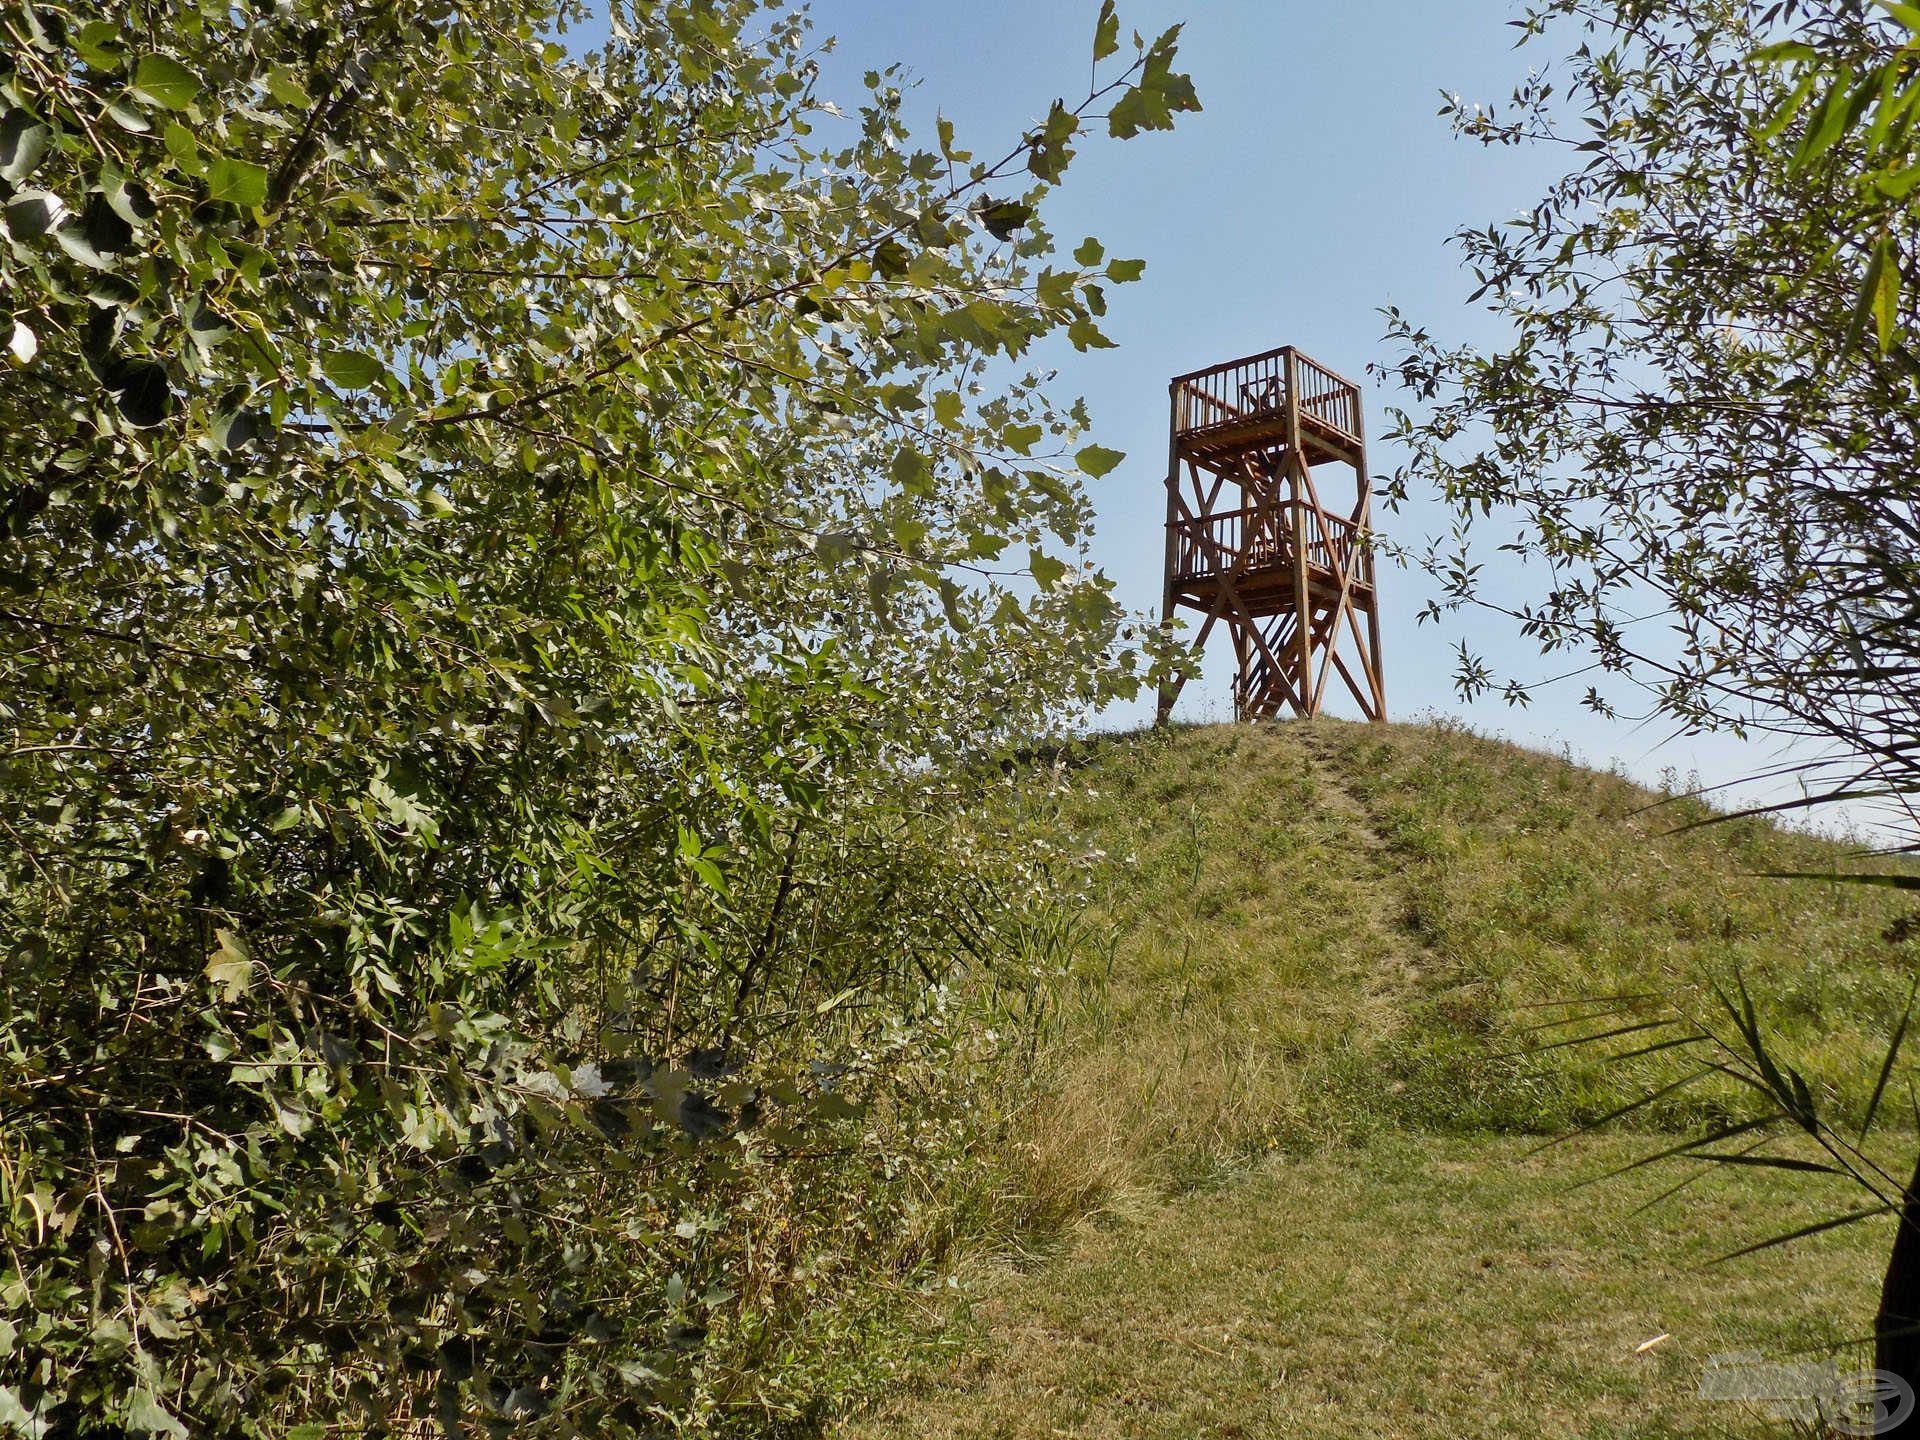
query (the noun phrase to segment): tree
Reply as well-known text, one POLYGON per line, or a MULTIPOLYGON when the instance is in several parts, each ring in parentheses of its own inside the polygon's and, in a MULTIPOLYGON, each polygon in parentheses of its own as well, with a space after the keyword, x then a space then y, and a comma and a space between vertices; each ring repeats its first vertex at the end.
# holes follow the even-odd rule
MULTIPOLYGON (((1561 146, 1575 167, 1519 219, 1457 237, 1505 340, 1491 349, 1447 345, 1395 312, 1396 371, 1415 404, 1393 417, 1408 458, 1387 484, 1390 503, 1436 484, 1457 518, 1453 536, 1428 554, 1449 606, 1493 603, 1474 546, 1488 527, 1545 582, 1542 596, 1506 610, 1545 652, 1571 652, 1646 697, 1646 712, 1679 728, 1767 729, 1819 745, 1799 806, 1866 796, 1898 802, 1909 848, 1920 848, 1910 797, 1920 790, 1920 540, 1914 480, 1920 413, 1914 266, 1920 260, 1914 62, 1920 10, 1839 0, 1552 1, 1514 21, 1527 41, 1572 32, 1564 68, 1532 77, 1500 111, 1447 104, 1459 131, 1486 144, 1561 146)), ((1836 1117, 1767 1040, 1759 1003, 1731 984, 1715 1016, 1653 1015, 1631 1043, 1694 1048, 1713 1070, 1743 1082, 1760 1105, 1752 1125, 1702 1138, 1688 1154, 1848 1174, 1871 1194, 1863 1217, 1902 1212, 1878 1331, 1880 1366, 1920 1386, 1920 1249, 1913 1242, 1919 1179, 1868 1140, 1907 1029, 1897 1024, 1866 1116, 1836 1117), (1809 1153, 1719 1154, 1777 1130, 1798 1137, 1809 1153)), ((1521 704, 1529 690, 1463 647, 1459 682, 1469 694, 1496 687, 1521 704)), ((1610 713, 1621 692, 1605 679, 1588 690, 1587 704, 1610 713)), ((1875 879, 1908 887, 1905 872, 1875 879)))
POLYGON ((952 805, 963 767, 1133 683, 1144 660, 1083 549, 1089 510, 1079 482, 1118 463, 1031 370, 1030 347, 1054 331, 1096 347, 1105 286, 1139 274, 1089 241, 1059 258, 1040 208, 1095 119, 1124 139, 1197 107, 1169 33, 1123 57, 1112 3, 1099 12, 1094 87, 991 160, 910 143, 891 72, 850 118, 821 98, 804 17, 750 0, 657 0, 595 8, 608 33, 587 50, 585 5, 73 3, 10 7, 0 81, 1 327, 13 369, 0 393, 0 928, 9 951, 0 982, 0 1420, 22 1433, 322 1433, 328 1425, 612 1433, 737 1424, 805 1402, 780 1389, 797 1322, 835 1284, 823 1237, 889 1222, 861 1113, 951 1045, 945 987, 960 966, 996 962, 1033 860, 969 829, 952 805))
MULTIPOLYGON (((1552 144, 1585 158, 1520 221, 1458 236, 1484 298, 1512 328, 1512 343, 1490 352, 1444 346, 1395 312, 1396 373, 1426 410, 1394 417, 1410 456, 1389 483, 1390 500, 1404 500, 1416 476, 1437 484, 1459 516, 1458 544, 1435 557, 1453 603, 1481 598, 1467 539, 1495 513, 1519 522, 1506 549, 1547 568, 1548 593, 1512 613, 1544 650, 1589 650, 1604 670, 1645 688, 1653 711, 1683 726, 1770 727, 1836 741, 1866 768, 1836 775, 1830 787, 1903 789, 1912 728, 1901 687, 1914 673, 1904 619, 1911 605, 1912 512, 1898 484, 1914 444, 1908 298, 1885 285, 1887 253, 1911 241, 1911 220, 1883 241, 1834 231, 1854 196, 1845 158, 1810 168, 1803 157, 1828 115, 1787 107, 1797 87, 1776 64, 1749 59, 1789 18, 1815 24, 1806 7, 1729 1, 1662 6, 1621 2, 1597 8, 1561 3, 1530 10, 1521 24, 1535 37, 1563 16, 1610 41, 1604 50, 1582 43, 1560 83, 1543 75, 1515 92, 1511 112, 1450 110, 1463 132, 1489 144, 1552 144)), ((1862 47, 1891 41, 1884 27, 1839 5, 1821 7, 1820 30, 1862 47)), ((1503 683, 1476 655, 1463 654, 1462 680, 1469 693, 1503 683)), ((1587 703, 1606 710, 1616 701, 1596 684, 1587 703)))

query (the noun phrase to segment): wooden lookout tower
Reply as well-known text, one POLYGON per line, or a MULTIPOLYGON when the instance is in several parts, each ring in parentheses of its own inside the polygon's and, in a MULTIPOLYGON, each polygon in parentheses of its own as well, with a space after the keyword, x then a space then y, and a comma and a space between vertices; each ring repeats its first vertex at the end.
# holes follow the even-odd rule
MULTIPOLYGON (((1319 714, 1335 674, 1369 720, 1386 718, 1374 560, 1368 536, 1370 495, 1359 387, 1287 347, 1178 377, 1172 381, 1164 615, 1169 621, 1179 605, 1204 613, 1193 649, 1195 663, 1216 624, 1228 628, 1238 658, 1235 716, 1246 719, 1319 714)), ((1165 722, 1188 672, 1177 673, 1159 696, 1159 720, 1165 722)))

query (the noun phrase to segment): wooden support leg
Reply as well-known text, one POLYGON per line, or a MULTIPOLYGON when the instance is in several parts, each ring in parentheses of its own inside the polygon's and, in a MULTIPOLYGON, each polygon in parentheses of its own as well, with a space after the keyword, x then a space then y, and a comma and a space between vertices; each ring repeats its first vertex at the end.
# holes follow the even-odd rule
MULTIPOLYGON (((1167 504, 1162 619, 1163 627, 1170 627, 1176 607, 1175 573, 1179 551, 1175 528, 1177 516, 1186 510, 1179 493, 1180 465, 1177 443, 1178 416, 1176 412, 1174 436, 1170 439, 1168 471, 1166 480, 1167 504)), ((1163 679, 1158 692, 1155 724, 1156 728, 1166 726, 1185 679, 1183 670, 1163 679)))

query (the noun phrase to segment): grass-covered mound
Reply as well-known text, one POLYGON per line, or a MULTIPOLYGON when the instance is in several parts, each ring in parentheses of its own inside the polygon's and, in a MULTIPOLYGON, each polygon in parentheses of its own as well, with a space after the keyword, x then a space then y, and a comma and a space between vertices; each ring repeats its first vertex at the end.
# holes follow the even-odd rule
POLYGON ((1715 1017, 1715 989, 1746 979, 1775 1047, 1838 1112, 1864 1107, 1911 984, 1903 905, 1893 892, 1765 877, 1845 863, 1843 846, 1750 821, 1694 827, 1707 812, 1612 776, 1443 726, 1367 726, 1325 722, 1165 731, 1090 745, 1057 818, 1103 868, 1087 945, 1043 1051, 1035 1098, 1008 1123, 1003 1156, 1038 1216, 1096 1215, 1061 1255, 1020 1272, 985 1269, 987 1345, 957 1389, 950 1377, 870 1433, 1089 1435, 1478 1433, 1550 1422, 1556 1434, 1692 1433, 1703 1424, 1740 1429, 1753 1415, 1692 1398, 1710 1354, 1756 1346, 1770 1354, 1867 1333, 1887 1233, 1867 1224, 1721 1268, 1695 1268, 1715 1254, 1859 1203, 1845 1184, 1759 1171, 1661 1167, 1575 1191, 1573 1185, 1754 1106, 1731 1082, 1707 1082, 1635 1111, 1607 1134, 1532 1156, 1541 1140, 1599 1118, 1694 1067, 1684 1050, 1613 1060, 1670 1032, 1635 1032, 1593 1046, 1555 1043, 1675 1013, 1715 1017), (1690 1175, 1700 1182, 1644 1215, 1635 1208, 1690 1175))
MULTIPOLYGON (((1906 943, 1887 940, 1908 908, 1894 892, 1766 878, 1766 873, 1850 865, 1843 846, 1749 820, 1695 827, 1707 814, 1696 802, 1668 801, 1624 779, 1448 727, 1361 726, 1323 720, 1312 724, 1200 728, 1127 737, 1094 746, 1062 819, 1108 861, 1102 909, 1112 954, 1084 966, 1060 1063, 1060 1114, 1053 1118, 1117 1184, 1201 1178, 1265 1152, 1399 1126, 1449 1133, 1552 1133, 1599 1117, 1694 1065, 1664 1052, 1624 1065, 1607 1057, 1660 1038, 1658 1030, 1591 1047, 1557 1043, 1653 1018, 1672 1006, 1711 1019, 1715 988, 1747 980, 1782 1050, 1844 1102, 1864 1104, 1912 981, 1906 943)), ((1709 1084, 1633 1114, 1639 1126, 1674 1126, 1741 1098, 1709 1084)))

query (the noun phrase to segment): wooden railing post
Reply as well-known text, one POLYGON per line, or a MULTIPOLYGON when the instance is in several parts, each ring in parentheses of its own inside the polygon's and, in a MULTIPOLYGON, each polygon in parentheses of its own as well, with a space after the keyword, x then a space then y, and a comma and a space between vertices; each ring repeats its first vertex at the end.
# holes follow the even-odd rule
MULTIPOLYGON (((1185 418, 1185 388, 1183 382, 1176 380, 1170 386, 1171 412, 1168 468, 1165 481, 1167 514, 1166 529, 1166 565, 1163 589, 1162 628, 1170 628, 1177 604, 1176 580, 1181 558, 1181 538, 1178 531, 1180 468, 1179 440, 1185 418)), ((1185 675, 1164 675, 1159 689, 1156 706, 1156 727, 1166 725, 1185 675)))
POLYGON ((1309 548, 1304 476, 1305 460, 1302 441, 1299 400, 1300 367, 1296 353, 1289 347, 1285 353, 1285 407, 1288 473, 1291 503, 1294 601, 1298 622, 1298 680, 1296 691, 1304 697, 1311 682, 1311 627, 1308 622, 1310 599, 1309 548))
MULTIPOLYGON (((1371 481, 1363 465, 1360 476, 1360 494, 1356 508, 1356 520, 1353 536, 1354 549, 1361 555, 1369 602, 1366 608, 1367 638, 1366 673, 1373 700, 1372 720, 1383 723, 1387 718, 1385 694, 1379 593, 1374 551, 1371 542, 1371 481)), ((1353 433, 1360 445, 1361 456, 1365 454, 1365 428, 1362 398, 1356 387, 1353 393, 1353 433)))

